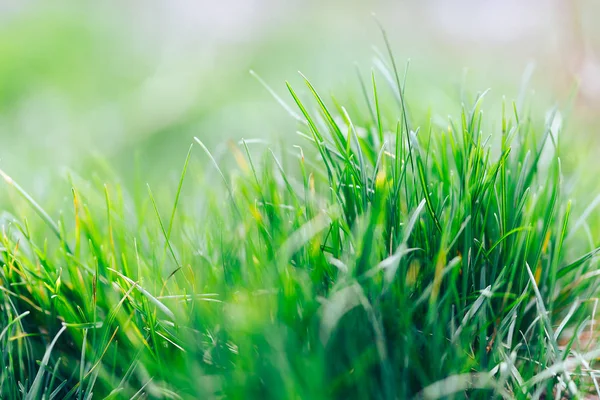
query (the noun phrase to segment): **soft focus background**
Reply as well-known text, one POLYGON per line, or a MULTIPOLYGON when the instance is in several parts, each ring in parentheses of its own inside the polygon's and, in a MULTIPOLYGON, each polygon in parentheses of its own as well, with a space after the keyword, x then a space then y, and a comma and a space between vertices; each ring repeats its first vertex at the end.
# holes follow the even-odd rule
MULTIPOLYGON (((192 137, 197 135, 214 148, 231 139, 294 135, 294 122, 248 72, 253 69, 286 100, 285 79, 300 87, 299 69, 324 93, 335 92, 342 100, 358 94, 355 63, 364 76, 368 76, 373 54, 384 46, 376 19, 386 28, 399 63, 410 61, 408 96, 412 105, 443 117, 456 111, 465 92, 473 94, 491 88, 490 105, 505 95, 508 100, 517 99, 522 79, 530 64, 535 66, 527 95, 536 110, 543 112, 553 105, 572 110, 568 132, 579 145, 574 160, 581 163, 598 152, 596 128, 600 103, 600 33, 594 17, 600 14, 600 2, 593 0, 491 0, 365 1, 281 0, 161 1, 48 2, 17 0, 1 0, 0 5, 0 165, 38 199, 52 195, 52 188, 64 181, 64 166, 89 176, 101 165, 127 180, 134 176, 155 183, 178 174, 192 137), (578 82, 580 87, 574 100, 569 100, 578 82)), ((0 190, 0 203, 7 194, 4 187, 0 190)))

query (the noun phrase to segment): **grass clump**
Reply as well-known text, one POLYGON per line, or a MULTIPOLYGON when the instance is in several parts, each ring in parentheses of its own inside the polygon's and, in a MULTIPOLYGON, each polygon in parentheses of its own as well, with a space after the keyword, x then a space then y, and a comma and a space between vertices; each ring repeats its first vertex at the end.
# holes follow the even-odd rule
POLYGON ((361 81, 366 106, 346 109, 337 99, 323 100, 307 79, 306 100, 288 85, 299 112, 289 110, 299 122, 302 144, 256 153, 262 141, 242 141, 224 153, 238 164, 228 168, 198 140, 188 154, 180 179, 159 192, 132 193, 71 174, 70 207, 54 218, 2 172, 11 189, 42 218, 18 218, 5 212, 2 218, 0 293, 0 394, 6 398, 276 398, 511 398, 576 397, 597 391, 594 364, 600 353, 584 335, 594 335, 597 299, 595 249, 575 234, 560 164, 560 149, 552 117, 543 129, 511 104, 502 107, 498 129, 490 129, 481 112, 483 94, 442 126, 427 120, 419 126, 406 110, 404 81, 391 58, 379 60, 370 87, 361 81), (216 174, 224 185, 189 183, 188 164, 201 155, 207 175, 216 174))

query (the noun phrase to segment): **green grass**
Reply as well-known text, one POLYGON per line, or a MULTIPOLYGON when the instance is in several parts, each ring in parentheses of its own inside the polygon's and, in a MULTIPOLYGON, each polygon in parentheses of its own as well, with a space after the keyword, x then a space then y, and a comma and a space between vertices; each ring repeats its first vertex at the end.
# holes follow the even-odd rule
POLYGON ((299 140, 272 146, 260 140, 245 140, 212 152, 197 138, 188 154, 180 177, 159 187, 126 190, 115 176, 99 172, 87 180, 73 172, 62 210, 46 210, 2 171, 13 197, 14 214, 2 213, 0 251, 0 397, 5 398, 306 398, 514 398, 575 397, 597 392, 594 366, 600 350, 582 336, 596 334, 597 274, 595 230, 573 214, 559 156, 564 149, 550 119, 544 126, 519 106, 508 101, 491 117, 483 115, 484 94, 462 105, 463 113, 439 124, 428 115, 410 115, 404 76, 391 56, 376 61, 376 72, 356 86, 361 96, 346 102, 320 96, 307 79, 305 91, 287 86, 298 111, 285 106, 299 122, 299 140))

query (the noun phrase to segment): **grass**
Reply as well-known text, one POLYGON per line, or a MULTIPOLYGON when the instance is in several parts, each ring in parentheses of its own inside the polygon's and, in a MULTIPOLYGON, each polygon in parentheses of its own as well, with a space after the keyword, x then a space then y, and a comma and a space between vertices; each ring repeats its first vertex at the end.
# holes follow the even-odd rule
POLYGON ((595 365, 600 353, 595 344, 597 300, 597 248, 591 227, 573 214, 560 161, 561 146, 555 114, 541 125, 518 105, 506 101, 494 120, 483 116, 484 93, 463 105, 461 114, 442 123, 408 112, 405 80, 391 54, 376 60, 376 73, 360 81, 361 96, 345 108, 340 100, 322 98, 307 79, 304 93, 287 84, 297 111, 278 98, 298 122, 300 145, 271 146, 260 140, 244 140, 214 154, 197 138, 186 157, 180 177, 161 186, 128 192, 115 177, 84 179, 74 172, 68 175, 72 191, 60 210, 47 211, 2 171, 19 217, 3 213, 0 247, 0 397, 5 398, 255 398, 514 398, 581 397, 598 392, 595 365), (203 172, 193 172, 192 164, 201 160, 203 172))

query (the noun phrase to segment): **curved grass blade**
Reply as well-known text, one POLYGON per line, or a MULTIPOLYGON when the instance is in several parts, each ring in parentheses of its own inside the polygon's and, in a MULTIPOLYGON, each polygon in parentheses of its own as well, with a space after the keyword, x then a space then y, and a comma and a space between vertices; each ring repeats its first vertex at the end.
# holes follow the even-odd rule
POLYGON ((47 348, 45 353, 41 361, 38 371, 30 389, 25 396, 25 400, 35 400, 39 398, 41 393, 42 386, 42 382, 44 378, 46 370, 53 348, 61 335, 68 328, 64 325, 55 336, 51 343, 47 348))

